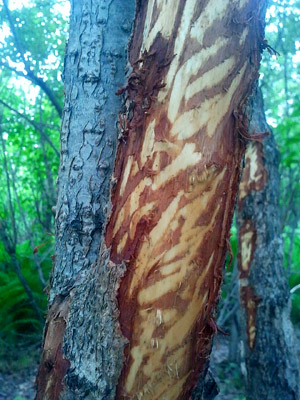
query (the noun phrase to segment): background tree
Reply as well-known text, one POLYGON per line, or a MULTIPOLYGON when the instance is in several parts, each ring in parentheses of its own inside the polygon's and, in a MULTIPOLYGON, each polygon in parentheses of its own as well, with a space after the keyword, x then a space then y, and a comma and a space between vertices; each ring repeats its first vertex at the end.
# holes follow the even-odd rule
MULTIPOLYGON (((298 100, 297 96, 299 79, 299 36, 298 32, 299 18, 299 2, 290 2, 283 0, 270 1, 267 16, 266 38, 272 47, 280 52, 280 55, 275 55, 274 51, 263 53, 261 69, 261 80, 265 103, 266 114, 268 122, 272 127, 280 152, 279 172, 281 177, 280 190, 280 201, 278 213, 281 219, 281 229, 283 241, 284 257, 284 268, 282 272, 287 275, 290 284, 292 304, 292 319, 296 333, 299 337, 300 294, 299 289, 300 278, 299 271, 299 223, 298 219, 299 189, 299 116, 298 100), (289 114, 285 112, 287 105, 289 110, 289 114)), ((224 394, 228 391, 229 381, 228 376, 234 376, 230 381, 231 388, 234 386, 236 393, 243 393, 243 382, 240 370, 245 372, 243 352, 239 346, 242 330, 239 324, 239 311, 237 305, 238 292, 236 286, 236 270, 230 268, 226 271, 221 304, 218 323, 231 333, 229 349, 229 360, 221 362, 217 367, 221 389, 224 394)), ((235 224, 232 229, 231 244, 235 258, 237 251, 237 232, 235 224)), ((226 338, 219 338, 216 350, 221 351, 226 342, 226 338)), ((295 348, 295 357, 298 352, 295 348)), ((230 388, 230 395, 233 395, 230 388)))
MULTIPOLYGON (((292 4, 285 0, 270 1, 268 28, 267 33, 269 42, 273 48, 277 49, 280 55, 269 57, 263 62, 261 79, 263 92, 265 97, 265 106, 267 118, 272 127, 281 155, 279 167, 281 179, 281 194, 280 198, 281 212, 281 225, 284 241, 284 259, 292 287, 300 283, 299 266, 298 262, 299 256, 299 210, 300 192, 299 179, 300 167, 299 151, 300 147, 299 116, 300 107, 297 92, 300 80, 299 67, 299 51, 300 45, 298 28, 300 20, 299 1, 292 4)), ((294 298, 293 317, 297 318, 300 308, 300 293, 295 293, 294 298)))
POLYGON ((237 219, 239 230, 239 276, 242 312, 242 324, 247 372, 247 399, 296 399, 300 397, 300 390, 299 385, 300 379, 298 351, 290 318, 290 300, 288 284, 283 265, 283 251, 281 235, 281 223, 279 203, 279 190, 280 186, 278 169, 279 159, 274 139, 265 119, 261 92, 257 90, 253 97, 252 113, 249 133, 254 135, 258 132, 270 132, 270 137, 265 139, 262 143, 253 141, 247 145, 243 175, 240 186, 237 219))
POLYGON ((65 66, 66 96, 62 126, 61 150, 62 154, 59 176, 59 190, 56 219, 57 246, 42 360, 38 377, 38 399, 81 398, 187 398, 192 392, 200 375, 204 371, 210 351, 212 334, 217 330, 214 320, 214 309, 218 297, 244 146, 239 136, 246 136, 245 102, 257 77, 261 50, 264 46, 263 33, 264 2, 209 2, 205 4, 190 0, 161 3, 137 3, 133 37, 129 49, 130 72, 126 86, 123 69, 127 62, 125 47, 130 35, 130 26, 124 23, 133 17, 134 5, 116 1, 99 6, 98 2, 72 3, 70 34, 65 66), (114 159, 117 138, 115 127, 118 120, 120 137, 115 164, 114 159), (114 95, 118 87, 117 94, 124 94, 124 107, 114 95))

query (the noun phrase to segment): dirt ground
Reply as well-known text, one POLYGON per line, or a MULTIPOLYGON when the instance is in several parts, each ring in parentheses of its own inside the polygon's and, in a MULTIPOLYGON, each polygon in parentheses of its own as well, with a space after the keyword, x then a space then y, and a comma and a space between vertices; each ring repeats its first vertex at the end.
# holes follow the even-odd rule
POLYGON ((0 373, 0 400, 33 400, 35 395, 35 389, 34 385, 35 379, 36 369, 32 370, 28 370, 26 371, 22 371, 22 373, 15 372, 10 374, 6 374, 0 373))
MULTIPOLYGON (((212 353, 210 367, 221 392, 216 398, 216 400, 240 400, 244 399, 244 389, 243 380, 239 365, 227 361, 228 358, 229 344, 228 338, 219 335, 215 340, 212 353)), ((18 369, 18 361, 12 363, 12 368, 6 367, 4 372, 0 372, 0 400, 33 400, 35 395, 35 380, 38 364, 38 353, 25 368, 22 364, 18 369)))
POLYGON ((219 388, 219 393, 215 400, 245 400, 245 388, 243 375, 241 371, 241 365, 238 363, 229 361, 229 338, 221 335, 218 335, 215 339, 211 356, 210 367, 215 380, 219 388))

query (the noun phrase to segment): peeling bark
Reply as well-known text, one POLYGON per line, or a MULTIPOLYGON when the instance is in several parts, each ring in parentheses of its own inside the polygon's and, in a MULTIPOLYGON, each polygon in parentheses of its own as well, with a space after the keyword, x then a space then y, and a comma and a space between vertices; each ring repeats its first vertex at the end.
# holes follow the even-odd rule
MULTIPOLYGON (((298 362, 297 347, 290 319, 290 305, 289 290, 283 266, 283 254, 280 224, 279 195, 279 183, 278 163, 279 159, 273 136, 272 135, 262 143, 254 142, 248 144, 245 157, 245 167, 240 187, 237 218, 239 229, 239 248, 240 291, 242 310, 242 319, 245 333, 244 342, 247 371, 247 399, 251 400, 262 399, 300 399, 299 386, 300 379, 298 362)), ((249 131, 255 133, 265 131, 270 131, 265 119, 261 94, 257 92, 251 101, 252 114, 249 131)))
POLYGON ((52 305, 48 313, 45 330, 46 334, 44 340, 44 346, 41 364, 37 380, 37 386, 38 390, 37 394, 37 398, 41 398, 58 399, 63 387, 63 381, 67 371, 70 366, 70 362, 64 358, 62 348, 63 341, 71 299, 70 295, 64 298, 57 296, 54 300, 52 305))
POLYGON ((262 21, 264 2, 256 1, 179 1, 142 2, 135 21, 135 27, 129 54, 132 69, 127 85, 116 93, 125 95, 126 106, 120 115, 121 134, 114 173, 114 186, 112 196, 112 211, 106 232, 106 246, 111 250, 111 260, 115 263, 125 262, 127 268, 118 293, 122 334, 129 340, 125 350, 125 359, 117 393, 117 399, 188 399, 205 367, 210 353, 212 336, 216 329, 214 321, 215 306, 218 299, 227 244, 244 145, 239 134, 246 121, 244 114, 244 104, 257 77, 263 33, 262 21))

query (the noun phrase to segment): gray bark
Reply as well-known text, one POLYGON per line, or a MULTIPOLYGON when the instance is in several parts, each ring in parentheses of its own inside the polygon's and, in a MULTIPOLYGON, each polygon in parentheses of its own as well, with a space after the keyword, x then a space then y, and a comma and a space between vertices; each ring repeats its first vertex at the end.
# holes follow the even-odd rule
POLYGON ((288 285, 283 265, 283 251, 280 224, 279 196, 280 184, 278 169, 279 156, 274 139, 266 122, 264 113, 261 93, 257 92, 253 99, 253 113, 250 124, 250 133, 267 131, 271 134, 263 143, 263 166, 266 171, 267 180, 261 190, 252 190, 239 203, 237 218, 239 227, 243 226, 247 220, 252 222, 256 236, 248 280, 249 288, 253 289, 257 306, 255 322, 255 339, 253 348, 249 345, 249 338, 246 333, 247 313, 242 298, 242 305, 244 340, 247 371, 247 400, 263 400, 291 400, 299 399, 299 384, 300 380, 297 349, 290 317, 290 302, 288 285))
POLYGON ((116 295, 119 281, 124 271, 109 262, 106 249, 102 246, 103 233, 110 210, 110 186, 117 142, 117 128, 118 112, 122 105, 122 99, 114 94, 126 81, 125 69, 127 62, 127 47, 130 37, 134 15, 134 1, 113 0, 107 1, 72 1, 69 39, 66 52, 64 76, 65 80, 65 97, 61 133, 61 157, 58 184, 58 197, 56 219, 56 257, 51 282, 49 313, 45 333, 45 343, 50 337, 47 329, 51 324, 51 319, 59 318, 58 312, 51 316, 51 309, 61 302, 60 309, 66 304, 68 308, 63 339, 63 358, 69 360, 69 367, 61 393, 57 388, 47 389, 47 380, 52 372, 55 375, 59 369, 56 355, 47 354, 45 347, 37 380, 38 388, 37 399, 113 399, 118 378, 121 370, 124 341, 119 329, 116 295), (101 265, 96 265, 101 251, 101 265))

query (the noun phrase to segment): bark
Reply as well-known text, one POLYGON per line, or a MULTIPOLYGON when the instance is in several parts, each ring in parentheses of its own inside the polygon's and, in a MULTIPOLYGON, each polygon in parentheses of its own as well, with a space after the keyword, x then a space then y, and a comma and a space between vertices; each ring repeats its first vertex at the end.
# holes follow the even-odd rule
POLYGON ((38 377, 38 399, 184 399, 201 397, 213 334, 217 329, 214 320, 215 308, 218 298, 244 147, 243 138, 246 124, 245 105, 257 77, 263 40, 265 1, 216 1, 179 0, 137 2, 133 34, 129 50, 130 71, 126 84, 121 82, 126 59, 124 50, 131 29, 127 22, 133 15, 134 4, 117 0, 99 6, 97 1, 86 2, 72 4, 71 31, 66 60, 66 97, 62 127, 59 191, 56 220, 57 244, 43 356, 38 377), (118 118, 119 144, 115 158, 116 131, 115 123, 118 118), (57 324, 59 334, 54 334, 54 320, 57 324))
POLYGON ((117 141, 116 121, 122 105, 121 98, 114 94, 125 82, 125 69, 127 62, 127 46, 131 31, 131 22, 134 17, 134 2, 119 0, 105 2, 83 0, 72 2, 69 41, 67 46, 65 62, 65 101, 63 114, 61 138, 61 155, 58 186, 58 196, 56 220, 56 245, 54 269, 52 274, 48 316, 45 329, 44 348, 37 379, 37 399, 113 399, 122 363, 122 353, 125 340, 121 335, 119 328, 116 295, 119 280, 125 270, 121 266, 116 272, 103 249, 101 266, 97 264, 103 230, 109 208, 110 184, 117 141))
POLYGON ((248 143, 245 159, 245 167, 240 188, 237 218, 239 226, 239 248, 240 290, 245 337, 244 342, 247 372, 247 399, 251 400, 262 399, 300 399, 299 384, 300 380, 297 349, 290 317, 290 300, 288 284, 283 266, 283 251, 280 224, 279 193, 280 184, 278 169, 279 156, 273 137, 265 119, 261 93, 257 92, 252 101, 253 112, 250 127, 250 132, 258 132, 267 131, 271 134, 263 143, 255 142, 248 143))

